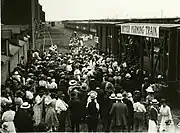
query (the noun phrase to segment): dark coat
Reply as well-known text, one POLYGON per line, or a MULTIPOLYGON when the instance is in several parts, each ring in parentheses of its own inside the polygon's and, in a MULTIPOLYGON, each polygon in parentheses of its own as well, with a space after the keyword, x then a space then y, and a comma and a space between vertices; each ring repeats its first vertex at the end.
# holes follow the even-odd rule
POLYGON ((14 119, 15 126, 18 130, 18 132, 33 132, 34 130, 33 126, 33 122, 32 115, 31 115, 27 112, 23 111, 25 110, 21 110, 17 112, 15 116, 15 121, 14 119))
POLYGON ((128 122, 127 120, 128 125, 132 125, 133 124, 134 114, 134 110, 132 102, 126 98, 124 98, 123 101, 127 106, 128 110, 128 120, 127 118, 128 122))
POLYGON ((150 120, 152 120, 157 124, 158 117, 158 113, 156 109, 153 107, 151 108, 150 109, 150 120))
POLYGON ((111 114, 114 118, 113 123, 114 126, 127 126, 127 119, 128 113, 128 109, 126 105, 126 104, 119 102, 117 103, 113 103, 112 107, 110 111, 110 116, 111 114))
POLYGON ((83 103, 78 99, 73 99, 69 101, 70 116, 71 120, 72 121, 74 122, 72 123, 79 123, 83 116, 85 112, 83 105, 83 103))

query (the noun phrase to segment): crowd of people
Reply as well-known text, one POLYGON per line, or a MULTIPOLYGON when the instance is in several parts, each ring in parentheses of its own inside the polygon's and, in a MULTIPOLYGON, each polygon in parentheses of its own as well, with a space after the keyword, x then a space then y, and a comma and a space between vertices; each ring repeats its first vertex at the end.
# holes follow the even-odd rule
POLYGON ((80 125, 87 124, 89 132, 96 132, 99 123, 103 125, 101 131, 109 132, 110 131, 147 131, 152 132, 163 131, 167 131, 170 126, 173 125, 173 121, 170 108, 166 103, 166 101, 160 93, 163 87, 167 87, 164 82, 163 76, 159 74, 156 78, 156 81, 152 80, 147 72, 139 70, 137 66, 132 65, 127 62, 119 63, 116 59, 113 54, 108 55, 100 52, 100 51, 93 47, 87 47, 83 45, 76 47, 71 47, 69 53, 57 53, 57 45, 51 45, 48 51, 41 55, 39 50, 35 50, 26 64, 22 60, 14 70, 11 76, 2 87, 1 104, 1 118, 2 131, 7 132, 31 132, 36 131, 38 132, 67 131, 67 123, 70 123, 71 131, 81 132, 80 125))

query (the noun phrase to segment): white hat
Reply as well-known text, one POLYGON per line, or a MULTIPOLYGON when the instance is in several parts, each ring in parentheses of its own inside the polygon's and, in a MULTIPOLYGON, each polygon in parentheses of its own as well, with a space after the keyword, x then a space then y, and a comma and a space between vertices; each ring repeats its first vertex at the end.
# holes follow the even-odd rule
POLYGON ((131 78, 131 76, 128 72, 125 76, 127 78, 131 78))
POLYGON ((70 80, 69 83, 70 86, 73 86, 77 84, 77 81, 75 80, 70 80))
POLYGON ((96 91, 91 90, 87 95, 91 95, 93 93, 97 96, 98 95, 96 91))
POLYGON ((161 79, 164 77, 162 75, 157 75, 159 76, 156 78, 161 79))
POLYGON ((150 86, 145 90, 148 92, 154 92, 153 88, 150 86))
POLYGON ((154 99, 149 103, 154 104, 159 104, 159 102, 155 99, 154 99))
POLYGON ((17 70, 16 72, 15 70, 14 75, 18 75, 19 74, 17 70))
POLYGON ((55 79, 52 79, 52 82, 55 82, 55 79))
POLYGON ((109 95, 109 99, 116 99, 116 97, 115 93, 112 93, 110 97, 109 95))
POLYGON ((52 55, 48 54, 47 53, 47 57, 50 57, 52 55))
POLYGON ((125 68, 127 67, 127 66, 126 62, 125 62, 121 65, 125 68))
POLYGON ((132 95, 129 91, 128 94, 127 92, 128 98, 132 97, 132 95))
POLYGON ((122 100, 123 98, 123 97, 121 93, 117 93, 116 96, 117 101, 118 100, 122 100))
POLYGON ((89 94, 91 99, 93 99, 97 98, 97 92, 93 91, 89 91, 92 93, 89 94))
POLYGON ((24 102, 20 107, 22 109, 26 109, 30 108, 30 104, 28 102, 24 102))

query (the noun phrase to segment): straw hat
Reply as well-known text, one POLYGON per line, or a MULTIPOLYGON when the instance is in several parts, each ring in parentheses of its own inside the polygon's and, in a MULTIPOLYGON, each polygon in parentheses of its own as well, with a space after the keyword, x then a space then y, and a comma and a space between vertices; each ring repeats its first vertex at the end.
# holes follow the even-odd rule
POLYGON ((96 98, 98 94, 96 93, 98 92, 91 90, 93 91, 91 91, 86 95, 88 95, 93 98, 94 96, 96 98))
POLYGON ((49 70, 49 73, 55 72, 55 70, 49 70))
POLYGON ((24 102, 20 107, 22 109, 29 109, 30 108, 30 104, 28 102, 24 102))
POLYGON ((123 98, 123 97, 121 93, 117 93, 116 96, 117 101, 118 100, 122 100, 123 98))
POLYGON ((125 76, 127 78, 131 78, 131 76, 128 72, 125 76))
POLYGON ((47 80, 51 80, 51 77, 47 77, 47 80))
POLYGON ((113 99, 112 100, 116 99, 116 97, 115 93, 112 93, 110 97, 109 95, 109 99, 113 99))
POLYGON ((92 99, 96 99, 97 98, 97 94, 93 92, 93 93, 90 94, 90 98, 92 99))
POLYGON ((127 94, 128 98, 131 98, 132 96, 132 95, 129 91, 127 94))
POLYGON ((156 78, 161 79, 164 77, 162 75, 157 75, 159 76, 156 78))
POLYGON ((160 103, 155 99, 153 99, 150 103, 155 105, 160 103))
POLYGON ((82 83, 80 90, 84 91, 88 91, 89 89, 86 83, 82 83))
POLYGON ((16 72, 15 70, 14 75, 18 75, 19 74, 17 70, 16 72))
POLYGON ((34 74, 32 73, 28 73, 28 76, 34 76, 34 74))
POLYGON ((70 80, 69 83, 70 86, 73 86, 77 84, 77 81, 75 80, 70 80))
POLYGON ((154 92, 153 88, 150 86, 145 90, 148 92, 154 92))

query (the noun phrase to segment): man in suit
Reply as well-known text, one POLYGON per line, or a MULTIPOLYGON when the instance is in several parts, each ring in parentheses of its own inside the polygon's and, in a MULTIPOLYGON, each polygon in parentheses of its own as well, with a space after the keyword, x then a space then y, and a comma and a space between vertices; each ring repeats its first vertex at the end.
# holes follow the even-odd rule
POLYGON ((76 132, 79 132, 79 125, 81 121, 82 117, 83 114, 85 114, 81 111, 85 110, 83 108, 83 103, 78 99, 77 94, 78 93, 72 92, 71 95, 71 100, 69 102, 70 115, 71 125, 72 132, 74 132, 76 126, 76 132))
POLYGON ((119 102, 113 103, 112 107, 110 111, 110 116, 111 114, 114 119, 113 120, 113 126, 115 129, 115 131, 124 131, 127 125, 128 110, 127 105, 122 102, 123 97, 121 93, 118 93, 116 96, 116 100, 119 102))

